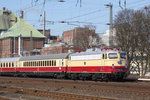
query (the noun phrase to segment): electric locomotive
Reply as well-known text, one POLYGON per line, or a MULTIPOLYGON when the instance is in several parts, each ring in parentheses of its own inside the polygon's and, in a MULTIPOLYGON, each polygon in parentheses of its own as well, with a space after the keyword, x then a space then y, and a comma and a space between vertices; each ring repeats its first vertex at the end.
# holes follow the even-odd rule
POLYGON ((127 63, 126 52, 117 50, 113 50, 109 48, 108 50, 108 48, 106 49, 87 50, 86 52, 74 53, 69 55, 67 73, 69 73, 70 78, 77 79, 75 78, 84 79, 90 79, 95 80, 100 79, 104 80, 115 79, 123 79, 127 77, 128 72, 127 63))

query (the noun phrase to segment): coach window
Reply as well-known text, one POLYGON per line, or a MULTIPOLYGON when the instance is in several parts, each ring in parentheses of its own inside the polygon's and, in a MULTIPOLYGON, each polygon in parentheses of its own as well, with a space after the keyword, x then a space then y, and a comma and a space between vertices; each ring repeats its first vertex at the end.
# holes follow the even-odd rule
POLYGON ((30 62, 30 67, 33 66, 32 62, 30 62))
POLYGON ((29 66, 27 61, 26 63, 26 67, 28 67, 29 66))
POLYGON ((32 62, 32 66, 34 66, 34 62, 32 60, 31 64, 32 62))
POLYGON ((36 66, 38 66, 38 61, 34 62, 36 63, 36 66))
POLYGON ((41 61, 39 61, 39 66, 41 66, 41 61))
POLYGON ((12 67, 14 67, 14 63, 12 63, 12 67))
POLYGON ((45 61, 45 66, 47 66, 47 61, 45 61))
POLYGON ((23 62, 23 66, 25 66, 25 62, 23 62))
POLYGON ((49 66, 49 61, 47 61, 47 66, 49 66))
POLYGON ((54 63, 52 59, 52 66, 54 66, 54 63))
POLYGON ((32 62, 32 66, 34 66, 34 62, 32 60, 31 64, 32 62))
POLYGON ((56 66, 56 60, 54 60, 54 66, 56 66))
POLYGON ((50 59, 50 66, 52 66, 52 61, 50 59))
POLYGON ((36 64, 36 60, 34 63, 34 66, 38 66, 36 64))
POLYGON ((32 65, 30 64, 32 63, 28 62, 29 63, 29 67, 32 65))
POLYGON ((36 61, 36 66, 39 66, 38 61, 36 61))
POLYGON ((9 67, 11 67, 11 63, 9 63, 9 67))
POLYGON ((1 64, 1 69, 2 67, 2 62, 1 64))
POLYGON ((27 62, 29 63, 29 68, 31 66, 31 62, 27 62))
POLYGON ((40 66, 42 66, 42 61, 40 61, 40 66))

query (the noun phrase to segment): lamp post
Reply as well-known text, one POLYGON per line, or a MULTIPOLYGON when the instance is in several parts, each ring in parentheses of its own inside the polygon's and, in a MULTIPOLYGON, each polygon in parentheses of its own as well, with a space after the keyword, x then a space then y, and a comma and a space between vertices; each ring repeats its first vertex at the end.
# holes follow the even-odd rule
POLYGON ((113 29, 112 31, 113 25, 113 21, 112 23, 113 18, 112 13, 112 8, 113 6, 110 2, 109 4, 105 4, 105 6, 110 8, 110 17, 109 30, 109 47, 112 47, 113 45, 113 29))

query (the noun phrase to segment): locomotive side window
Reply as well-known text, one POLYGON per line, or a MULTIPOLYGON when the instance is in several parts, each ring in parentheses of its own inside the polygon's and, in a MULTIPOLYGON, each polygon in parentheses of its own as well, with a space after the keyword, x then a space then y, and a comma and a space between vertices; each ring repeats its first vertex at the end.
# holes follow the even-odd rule
POLYGON ((126 59, 126 53, 120 53, 120 58, 126 59))
POLYGON ((104 59, 105 55, 104 57, 104 53, 102 56, 102 59, 104 59))
POLYGON ((107 54, 105 54, 105 59, 107 59, 107 54))
POLYGON ((117 53, 109 53, 108 55, 109 59, 117 59, 118 57, 117 53))

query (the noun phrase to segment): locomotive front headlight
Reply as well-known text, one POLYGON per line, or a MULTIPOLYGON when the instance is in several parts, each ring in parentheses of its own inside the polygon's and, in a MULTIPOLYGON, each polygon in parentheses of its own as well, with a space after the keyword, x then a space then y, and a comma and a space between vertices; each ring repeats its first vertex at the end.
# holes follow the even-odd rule
POLYGON ((118 61, 118 64, 122 64, 122 61, 118 61))

